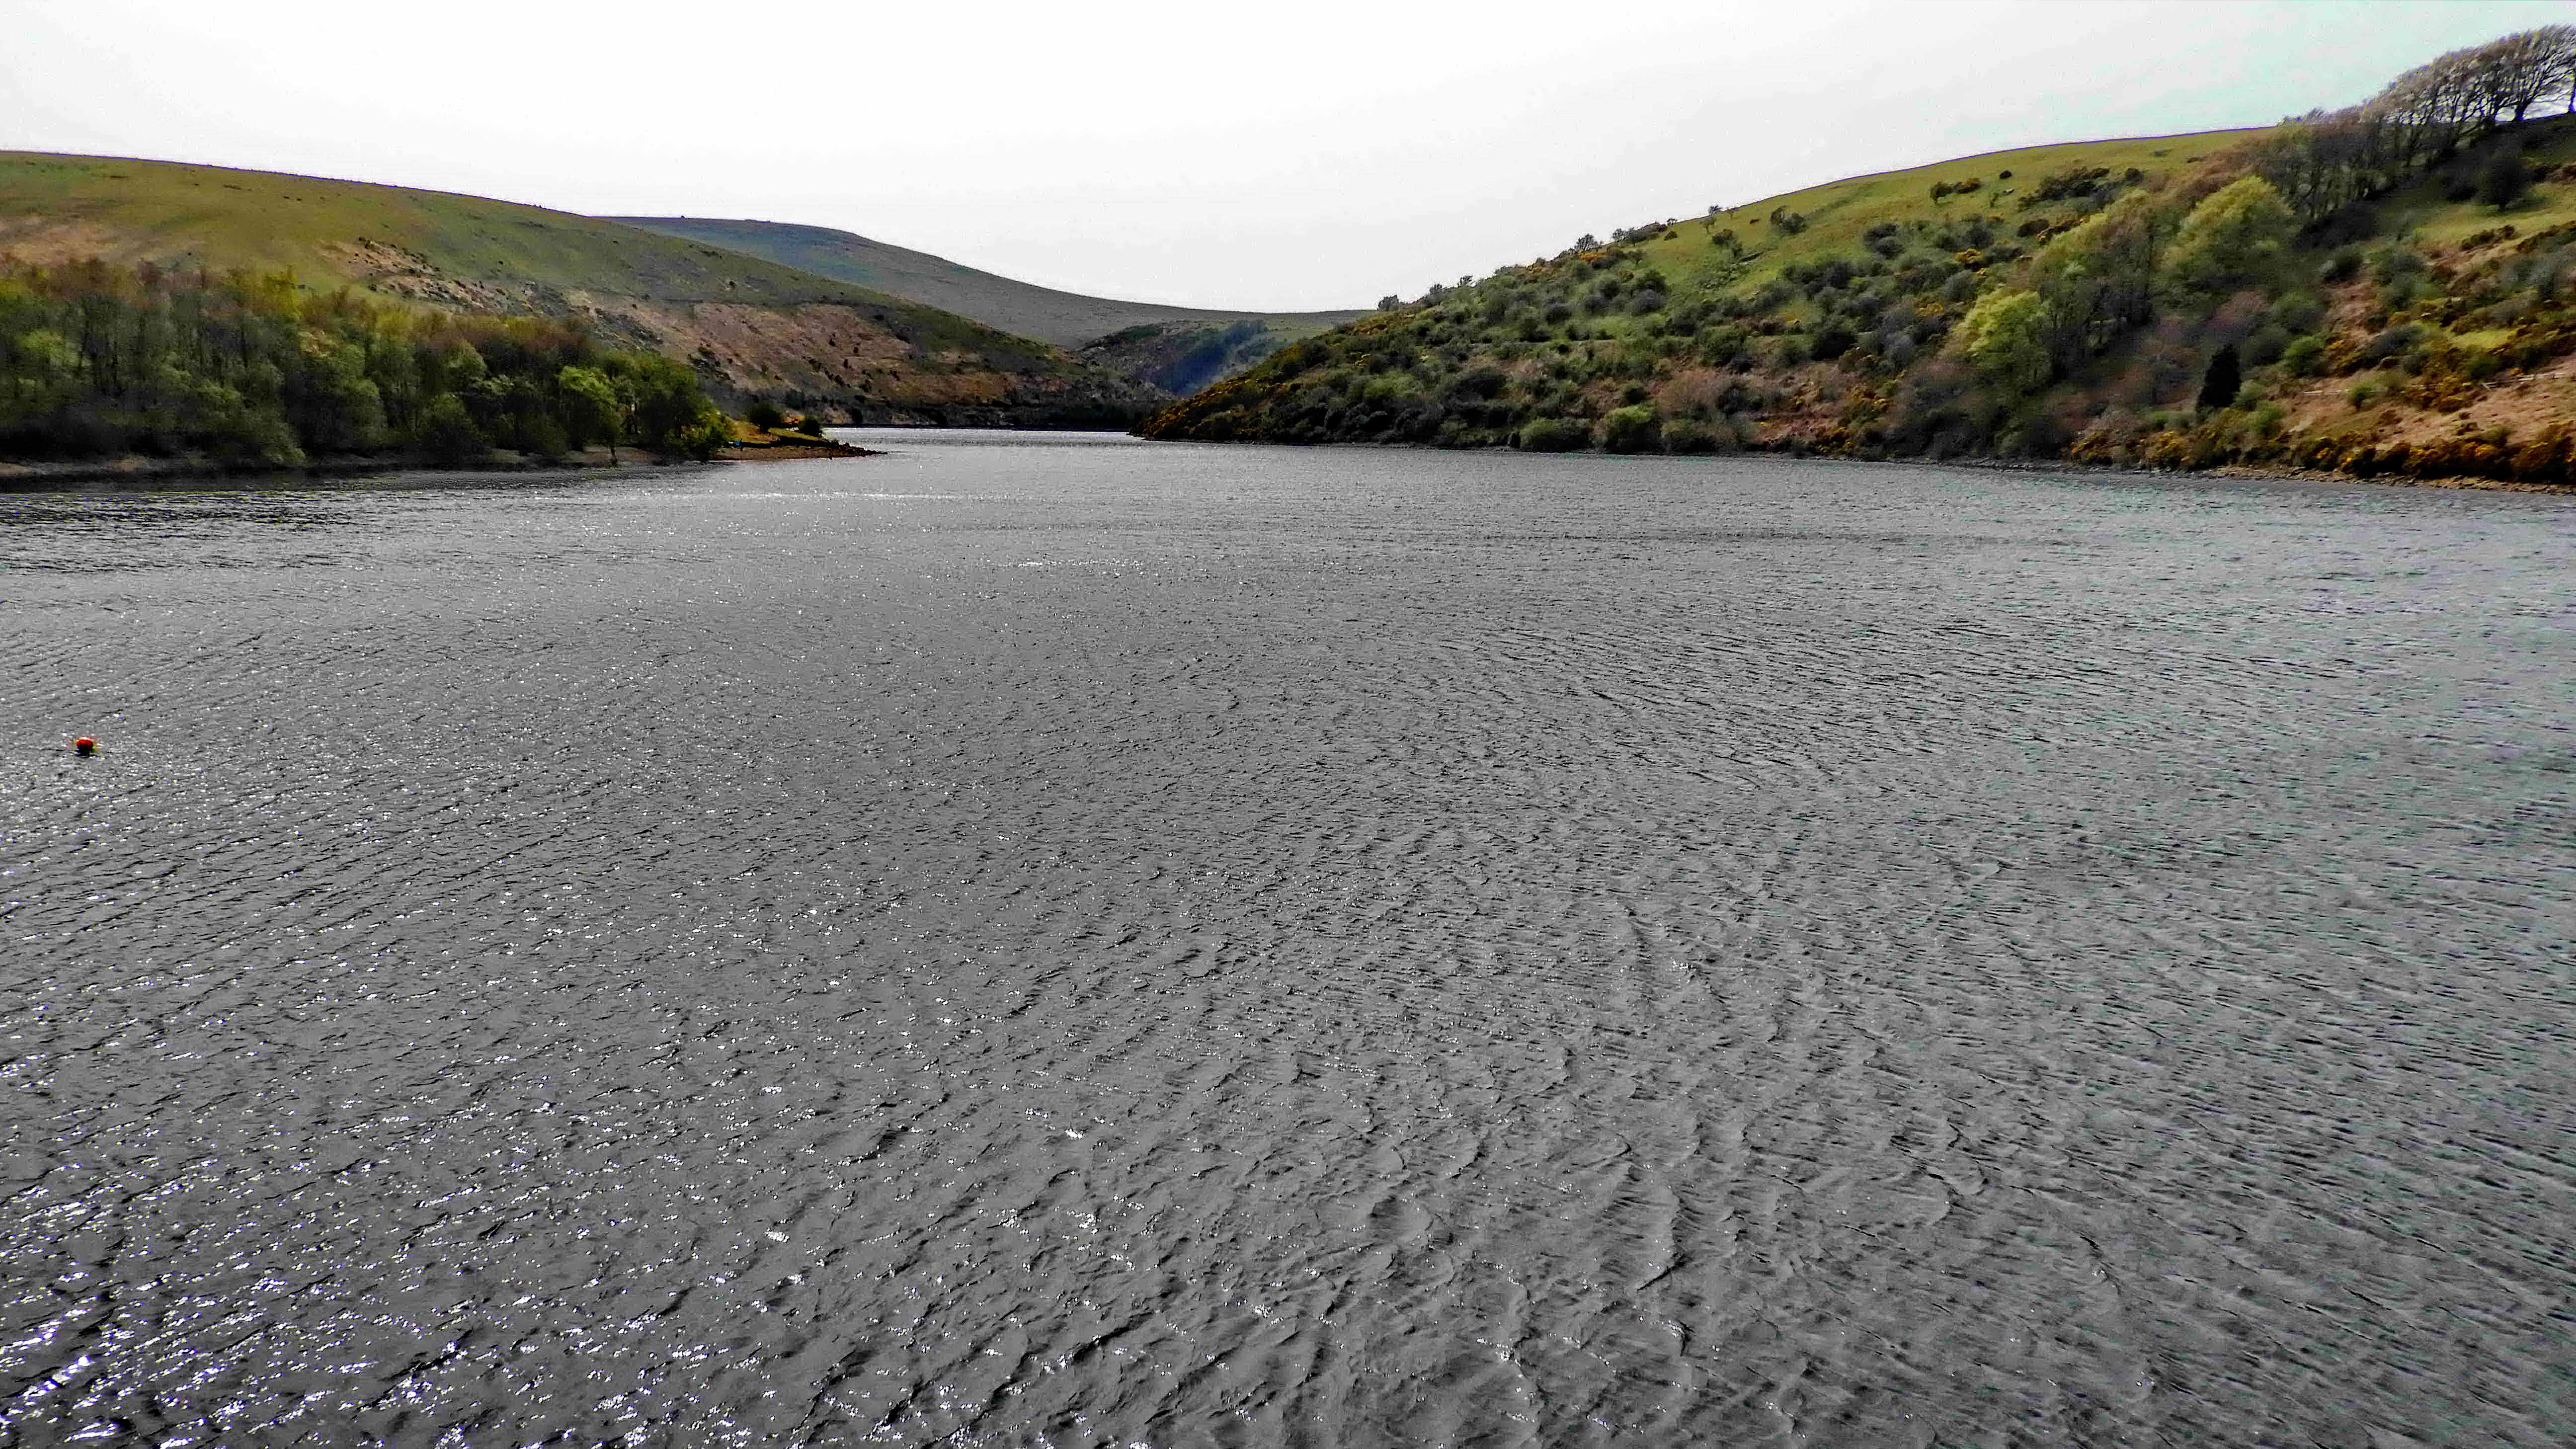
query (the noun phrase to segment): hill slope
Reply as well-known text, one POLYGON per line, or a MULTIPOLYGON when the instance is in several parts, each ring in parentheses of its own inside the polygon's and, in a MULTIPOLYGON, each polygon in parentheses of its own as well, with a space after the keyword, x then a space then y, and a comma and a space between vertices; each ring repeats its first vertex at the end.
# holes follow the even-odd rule
POLYGON ((1364 316, 1364 310, 1287 313, 1209 310, 1084 296, 1007 278, 931 255, 830 228, 758 221, 670 217, 615 217, 610 220, 682 239, 723 247, 949 311, 1010 333, 1085 352, 1104 366, 1182 395, 1250 365, 1285 343, 1364 316))
POLYGON ((2412 73, 2368 106, 2267 129, 2049 145, 1841 181, 1686 220, 1650 222, 1308 339, 1148 420, 1148 437, 1694 452, 1755 448, 1863 456, 2000 455, 2153 466, 2263 465, 2338 468, 2352 473, 2576 483, 2576 115, 2522 122, 2511 98, 2426 96, 2489 75, 2467 51, 2412 73))
POLYGON ((292 270, 307 286, 351 286, 412 305, 472 313, 582 317, 608 338, 690 361, 721 397, 767 396, 860 419, 988 422, 1105 421, 1137 413, 1152 394, 1049 346, 920 304, 727 250, 543 208, 446 193, 186 164, 0 151, 0 254, 45 266, 82 258, 208 269, 292 270))

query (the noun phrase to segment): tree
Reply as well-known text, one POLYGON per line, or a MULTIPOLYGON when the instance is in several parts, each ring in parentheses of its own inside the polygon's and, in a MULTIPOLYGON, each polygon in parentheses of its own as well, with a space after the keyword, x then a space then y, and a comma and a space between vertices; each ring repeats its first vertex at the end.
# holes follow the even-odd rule
POLYGON ((2052 321, 2051 351, 2060 365, 2070 367, 2151 318, 2157 259, 2161 244, 2159 208, 2150 196, 2132 190, 2048 245, 2034 268, 2052 321))
POLYGON ((558 373, 557 384, 564 408, 564 426, 571 445, 577 448, 594 441, 606 442, 614 463, 625 415, 625 406, 611 380, 597 369, 567 364, 558 373))
POLYGON ((2261 176, 2244 176, 2208 196, 2185 218, 2176 234, 2167 265, 2167 277, 2180 292, 2205 294, 2221 292, 2254 279, 2267 270, 2289 244, 2297 220, 2274 186, 2261 176))
POLYGON ((425 413, 418 431, 416 445, 431 461, 452 466, 478 461, 489 452, 489 442, 469 414, 461 398, 451 392, 438 396, 425 413))
POLYGON ((2501 210, 2521 200, 2531 189, 2530 173, 2524 162, 2520 146, 2505 138, 2491 150, 2478 171, 2477 194, 2480 200, 2501 210))
POLYGON ((2049 381, 2052 365, 2045 341, 2050 321, 2046 304, 2038 294, 2024 289, 1994 292, 1978 301, 1957 330, 1962 353, 1981 377, 2014 397, 2034 391, 2049 381))
POLYGON ((2210 360, 2205 370, 2197 399, 2198 406, 2204 409, 2218 409, 2232 406, 2242 385, 2242 370, 2239 350, 2234 344, 2220 346, 2210 360))

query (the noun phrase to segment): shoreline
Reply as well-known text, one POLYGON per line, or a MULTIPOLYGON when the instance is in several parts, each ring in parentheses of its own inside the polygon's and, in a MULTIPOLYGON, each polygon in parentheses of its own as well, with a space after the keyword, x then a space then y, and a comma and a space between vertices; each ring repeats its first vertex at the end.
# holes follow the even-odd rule
POLYGON ((481 462, 448 464, 425 459, 372 456, 326 457, 295 464, 247 463, 201 457, 162 458, 131 455, 89 460, 39 461, 0 459, 0 492, 40 490, 63 486, 217 479, 297 478, 310 481, 404 473, 432 473, 497 477, 614 472, 644 469, 886 456, 882 450, 826 440, 820 443, 734 445, 705 460, 664 455, 633 448, 590 448, 549 461, 500 452, 481 462))
POLYGON ((1761 453, 1749 450, 1736 456, 1794 457, 1814 461, 1876 462, 1912 466, 1967 467, 2006 472, 2061 473, 2167 480, 2200 478, 2387 486, 2462 491, 2489 491, 2576 496, 2576 485, 2486 478, 2466 475, 2431 478, 2384 475, 2366 477, 2342 472, 2236 463, 2201 469, 2162 469, 2072 461, 1989 457, 1938 459, 1907 457, 1863 458, 1821 454, 1761 453))
MULTIPOLYGON (((1966 468, 2000 472, 2051 473, 2164 480, 2201 478, 2318 483, 2576 496, 2576 485, 2495 479, 2466 475, 2432 478, 2386 475, 2364 476, 2341 472, 2235 463, 2200 469, 2165 469, 2064 460, 1971 456, 1952 457, 1874 456, 1750 447, 1727 453, 1650 453, 1614 454, 1591 448, 1533 455, 1565 458, 1682 459, 1693 461, 1739 459, 1966 468)), ((1498 453, 1522 455, 1526 450, 1508 447, 1444 448, 1412 443, 1363 441, 1347 442, 1280 443, 1262 439, 1231 439, 1220 442, 1186 438, 1157 438, 1131 432, 1139 441, 1225 447, 1343 448, 1426 453, 1498 453)))

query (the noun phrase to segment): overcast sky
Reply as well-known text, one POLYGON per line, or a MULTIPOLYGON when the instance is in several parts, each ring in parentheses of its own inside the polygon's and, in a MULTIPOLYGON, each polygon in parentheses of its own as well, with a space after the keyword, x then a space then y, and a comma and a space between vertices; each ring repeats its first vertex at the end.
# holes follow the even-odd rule
POLYGON ((2576 15, 2571 3, 2343 3, 1839 3, 1832 1, 1407 4, 1400 0, 874 3, 461 0, 410 7, 310 0, 0 0, 0 147, 188 160, 462 191, 584 212, 748 217, 836 226, 1036 282, 1105 295, 1221 307, 1349 307, 1557 250, 1579 235, 1865 173, 2024 144, 2245 125, 2358 100, 2432 53, 2576 15))

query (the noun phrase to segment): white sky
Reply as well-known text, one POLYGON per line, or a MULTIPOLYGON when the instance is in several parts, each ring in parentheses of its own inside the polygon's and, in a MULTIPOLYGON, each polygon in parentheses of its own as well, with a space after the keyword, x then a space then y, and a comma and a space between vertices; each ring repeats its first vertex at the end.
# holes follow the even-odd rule
POLYGON ((0 0, 0 147, 188 160, 469 192, 591 213, 739 216, 836 226, 1032 281, 1110 296, 1224 307, 1350 307, 1560 249, 1576 236, 1853 175, 2025 144, 2263 123, 2315 106, 2351 103, 2437 51, 2576 16, 2576 4, 2522 0, 2040 3, 1646 0, 1409 4, 1401 0, 1079 0, 874 3, 501 0, 0 0))

